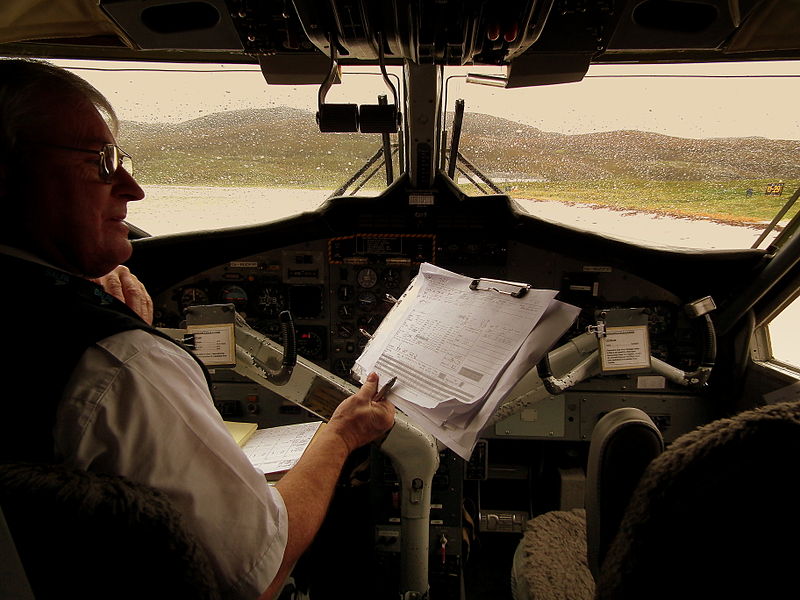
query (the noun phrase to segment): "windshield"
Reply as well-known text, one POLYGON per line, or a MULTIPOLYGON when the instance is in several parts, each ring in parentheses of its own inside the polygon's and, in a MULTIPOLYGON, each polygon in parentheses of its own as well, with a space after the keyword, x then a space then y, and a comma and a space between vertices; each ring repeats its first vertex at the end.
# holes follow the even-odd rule
MULTIPOLYGON (((794 117, 793 100, 800 85, 800 62, 744 64, 594 66, 580 83, 509 89, 467 83, 467 72, 499 74, 498 69, 446 69, 444 78, 449 136, 456 99, 465 101, 456 180, 468 194, 507 192, 530 215, 640 243, 697 248, 749 248, 800 184, 800 125, 794 117)), ((61 61, 108 95, 121 120, 119 144, 134 157, 135 176, 147 193, 146 200, 129 204, 129 222, 152 234, 263 223, 314 209, 374 158, 381 148, 380 135, 320 133, 315 122, 318 86, 267 86, 258 67, 245 65, 192 65, 61 61)), ((392 95, 375 68, 345 68, 342 85, 332 86, 327 102, 375 103, 377 95, 392 95)), ((375 195, 388 183, 379 160, 371 165, 347 192, 375 195)))
MULTIPOLYGON (((580 83, 525 88, 503 89, 469 83, 464 72, 448 78, 448 105, 463 97, 465 105, 460 148, 467 161, 489 177, 503 191, 518 200, 523 209, 539 217, 639 243, 698 248, 749 248, 800 185, 800 124, 794 116, 793 100, 800 89, 800 62, 684 65, 594 65, 580 83)), ((457 174, 464 188, 495 193, 466 167, 457 174)))
MULTIPOLYGON (((119 145, 133 156, 134 175, 146 193, 145 200, 128 205, 128 222, 153 235, 264 223, 315 209, 383 148, 380 135, 321 133, 315 121, 319 85, 288 86, 267 85, 257 65, 202 65, 68 61, 54 61, 89 81, 109 98, 121 122, 117 137, 119 145)), ((345 84, 332 87, 325 101, 376 104, 378 95, 390 95, 377 68, 353 69, 346 75, 345 84)), ((358 179, 360 193, 378 194, 386 185, 385 178, 358 179)), ((395 177, 398 169, 396 155, 394 159, 395 177)), ((395 85, 401 80, 393 73, 395 85)))

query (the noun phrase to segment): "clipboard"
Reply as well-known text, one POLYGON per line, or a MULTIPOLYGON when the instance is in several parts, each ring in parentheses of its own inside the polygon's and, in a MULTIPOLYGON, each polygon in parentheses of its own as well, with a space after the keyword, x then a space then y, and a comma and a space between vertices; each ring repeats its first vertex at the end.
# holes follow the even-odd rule
POLYGON ((369 372, 376 372, 383 381, 398 377, 387 399, 406 414, 413 423, 436 438, 466 460, 491 417, 516 384, 541 358, 573 323, 580 309, 555 300, 558 290, 536 289, 527 283, 488 278, 469 277, 423 262, 418 273, 378 327, 353 366, 353 375, 362 382, 369 372))
MULTIPOLYGON (((533 288, 531 284, 488 278, 474 278, 469 285, 469 289, 473 291, 491 291, 515 298, 522 298, 533 288), (509 289, 501 289, 497 286, 505 287, 509 289)), ((400 305, 405 302, 406 306, 412 301, 416 294, 417 287, 413 280, 404 293, 398 299, 387 294, 387 301, 392 302, 392 307, 386 315, 374 333, 370 335, 365 329, 358 329, 367 341, 365 345, 364 350, 371 344, 373 339, 377 336, 382 328, 390 328, 393 324, 393 318, 401 318, 400 305)), ((356 378, 362 378, 367 375, 355 369, 351 372, 356 378)))
POLYGON ((477 279, 473 279, 469 286, 472 291, 491 291, 517 298, 524 297, 532 287, 530 284, 486 278, 481 278, 477 279), (497 285, 509 288, 505 290, 499 289, 497 285))
POLYGON ((468 277, 425 263, 376 330, 352 368, 354 376, 363 381, 369 371, 374 370, 383 378, 398 377, 389 399, 399 394, 414 397, 419 406, 427 406, 439 426, 464 428, 475 414, 472 405, 483 401, 492 390, 497 380, 557 292, 534 290, 530 284, 497 279, 468 277))

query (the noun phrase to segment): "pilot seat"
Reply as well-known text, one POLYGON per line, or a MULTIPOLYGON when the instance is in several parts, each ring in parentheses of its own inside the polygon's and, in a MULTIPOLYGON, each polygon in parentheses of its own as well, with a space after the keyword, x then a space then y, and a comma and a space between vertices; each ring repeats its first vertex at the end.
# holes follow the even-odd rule
MULTIPOLYGON (((794 577, 797 563, 796 542, 800 537, 800 478, 796 477, 800 448, 800 402, 790 402, 763 407, 710 423, 680 437, 661 454, 653 438, 647 439, 652 422, 643 413, 638 416, 628 408, 610 412, 599 422, 592 437, 587 475, 586 511, 551 511, 531 520, 516 553, 512 574, 512 591, 516 600, 642 599, 782 597, 798 585, 794 577), (629 453, 652 461, 635 483, 628 503, 612 488, 610 498, 604 498, 615 476, 617 458, 628 468, 629 453), (641 450, 615 448, 614 437, 640 438, 641 450), (642 435, 631 436, 619 422, 627 422, 642 435), (614 523, 620 503, 627 505, 614 523)), ((624 476, 637 478, 633 469, 624 476)))
POLYGON ((4 564, 0 574, 0 598, 38 599, 73 597, 87 599, 116 598, 190 598, 194 600, 215 600, 221 597, 207 553, 185 526, 182 517, 162 492, 119 476, 102 475, 69 468, 62 465, 8 463, 0 465, 0 518, 0 546, 4 564), (13 560, 15 553, 21 562, 13 560))

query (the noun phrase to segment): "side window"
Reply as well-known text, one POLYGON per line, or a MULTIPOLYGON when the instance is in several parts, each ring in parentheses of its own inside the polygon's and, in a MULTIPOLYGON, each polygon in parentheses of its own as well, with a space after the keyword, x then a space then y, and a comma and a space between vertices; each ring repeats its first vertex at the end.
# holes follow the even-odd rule
POLYGON ((800 369, 800 297, 798 297, 782 311, 769 322, 768 329, 771 345, 771 354, 773 359, 800 369))

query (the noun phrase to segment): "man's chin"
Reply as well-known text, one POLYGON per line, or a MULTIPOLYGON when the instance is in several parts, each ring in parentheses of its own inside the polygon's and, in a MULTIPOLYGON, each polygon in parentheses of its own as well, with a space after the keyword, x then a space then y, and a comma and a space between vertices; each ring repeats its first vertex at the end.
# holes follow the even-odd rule
POLYGON ((111 250, 106 252, 98 253, 84 261, 84 277, 91 278, 101 277, 108 274, 118 266, 128 260, 132 254, 132 246, 126 238, 123 243, 119 243, 111 250))

